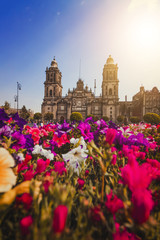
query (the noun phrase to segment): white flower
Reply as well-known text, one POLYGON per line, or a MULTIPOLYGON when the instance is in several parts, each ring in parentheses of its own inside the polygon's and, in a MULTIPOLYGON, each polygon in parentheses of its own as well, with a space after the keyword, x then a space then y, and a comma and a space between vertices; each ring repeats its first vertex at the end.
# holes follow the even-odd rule
POLYGON ((16 182, 16 177, 13 172, 11 168, 15 166, 15 164, 14 160, 10 154, 6 149, 2 148, 0 148, 0 192, 5 192, 11 189, 14 184, 15 186, 16 182))
POLYGON ((83 137, 82 137, 75 139, 76 138, 71 138, 70 141, 70 143, 74 144, 74 146, 78 144, 79 146, 80 144, 81 148, 83 148, 85 151, 87 148, 87 146, 85 141, 83 137))
POLYGON ((52 151, 48 150, 47 150, 43 148, 43 147, 39 145, 35 145, 34 147, 34 151, 33 149, 32 154, 39 154, 45 157, 50 160, 53 160, 54 158, 54 154, 50 152, 52 151))
POLYGON ((129 127, 127 128, 126 128, 121 127, 117 129, 122 132, 122 135, 126 137, 132 135, 133 133, 129 127))
MULTIPOLYGON (((68 163, 69 163, 69 167, 73 168, 74 172, 78 172, 76 173, 79 174, 79 171, 81 167, 82 163, 85 163, 85 161, 88 156, 87 154, 88 150, 86 150, 86 145, 87 144, 83 145, 85 143, 81 142, 82 144, 68 152, 69 153, 63 154, 62 155, 62 156, 65 162, 68 163), (83 147, 84 145, 84 149, 83 147)), ((71 140, 77 143, 77 139, 73 140, 73 139, 71 140)))
POLYGON ((19 153, 17 154, 21 163, 23 161, 25 160, 23 153, 19 153))

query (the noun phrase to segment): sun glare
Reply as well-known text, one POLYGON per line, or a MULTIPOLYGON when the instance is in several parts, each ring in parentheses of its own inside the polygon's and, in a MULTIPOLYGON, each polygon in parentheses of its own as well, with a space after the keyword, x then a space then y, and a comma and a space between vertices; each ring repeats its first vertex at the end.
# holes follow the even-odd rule
POLYGON ((131 29, 132 34, 132 38, 139 47, 146 47, 153 48, 155 45, 159 40, 160 36, 159 29, 156 22, 151 19, 147 18, 149 19, 140 19, 136 21, 134 21, 132 26, 131 29))

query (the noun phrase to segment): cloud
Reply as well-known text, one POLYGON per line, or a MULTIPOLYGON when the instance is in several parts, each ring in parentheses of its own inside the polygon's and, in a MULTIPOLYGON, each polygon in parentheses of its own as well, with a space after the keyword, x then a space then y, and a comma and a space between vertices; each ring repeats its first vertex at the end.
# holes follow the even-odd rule
POLYGON ((130 10, 134 10, 141 7, 147 7, 149 10, 156 9, 156 8, 158 5, 158 0, 131 0, 131 1, 128 8, 130 10))

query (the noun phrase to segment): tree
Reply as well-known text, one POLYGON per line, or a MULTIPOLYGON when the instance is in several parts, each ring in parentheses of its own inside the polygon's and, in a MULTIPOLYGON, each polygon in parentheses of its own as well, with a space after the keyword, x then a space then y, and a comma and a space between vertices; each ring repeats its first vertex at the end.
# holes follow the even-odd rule
POLYGON ((10 103, 9 105, 8 101, 5 101, 4 105, 4 109, 7 110, 11 109, 10 108, 10 103))
POLYGON ((155 124, 159 124, 160 122, 160 116, 158 114, 154 113, 146 113, 143 117, 144 121, 148 123, 155 124))
POLYGON ((29 118, 30 114, 27 110, 25 106, 23 104, 23 106, 20 113, 20 117, 26 120, 29 118))
POLYGON ((41 120, 42 118, 42 114, 38 112, 34 114, 34 120, 41 120))
POLYGON ((118 123, 122 123, 124 120, 124 116, 120 115, 116 117, 118 118, 117 119, 118 123))
POLYGON ((73 112, 70 116, 70 120, 72 121, 76 121, 77 122, 82 120, 83 118, 81 113, 77 112, 73 112))
POLYGON ((48 113, 50 112, 46 113, 44 116, 44 118, 46 121, 50 121, 53 120, 53 113, 48 113))
POLYGON ((106 122, 110 121, 109 120, 108 116, 102 116, 102 119, 106 122))
POLYGON ((133 117, 130 117, 130 121, 133 123, 139 123, 140 121, 139 117, 135 116, 131 116, 133 117))

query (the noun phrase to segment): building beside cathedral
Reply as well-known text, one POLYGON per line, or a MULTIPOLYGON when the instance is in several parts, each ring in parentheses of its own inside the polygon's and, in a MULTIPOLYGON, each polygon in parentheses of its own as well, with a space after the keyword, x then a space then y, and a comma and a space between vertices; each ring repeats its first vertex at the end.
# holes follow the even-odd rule
POLYGON ((134 96, 132 101, 127 101, 127 98, 125 96, 125 101, 119 101, 119 93, 118 66, 114 62, 114 61, 110 54, 106 62, 103 69, 102 89, 102 93, 100 96, 96 97, 92 90, 87 88, 89 86, 84 86, 84 82, 80 79, 77 81, 76 86, 73 90, 68 89, 68 94, 64 97, 62 94, 62 83, 61 85, 62 76, 57 63, 55 57, 51 63, 51 66, 46 68, 46 79, 44 83, 44 97, 42 105, 42 113, 43 117, 46 113, 53 113, 53 117, 54 121, 59 121, 62 119, 70 120, 70 116, 72 112, 80 112, 85 120, 88 115, 92 114, 100 118, 106 115, 111 121, 116 121, 118 115, 123 115, 128 119, 132 116, 138 116, 142 120, 144 115, 147 111, 151 112, 155 112, 160 111, 160 93, 156 87, 151 91, 145 91, 143 86, 140 88, 140 92, 134 96))

